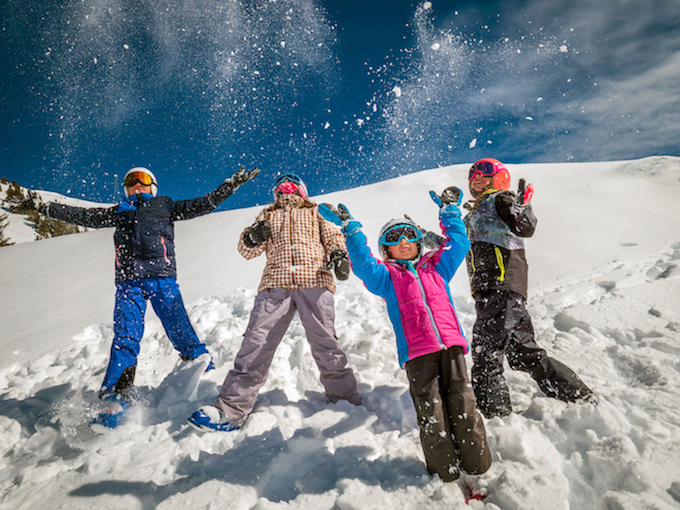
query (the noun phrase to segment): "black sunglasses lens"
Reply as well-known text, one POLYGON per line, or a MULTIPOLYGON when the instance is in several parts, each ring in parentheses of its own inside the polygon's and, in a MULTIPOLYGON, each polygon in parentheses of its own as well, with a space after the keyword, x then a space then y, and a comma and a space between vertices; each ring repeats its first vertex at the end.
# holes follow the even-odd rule
POLYGON ((398 243, 401 237, 403 236, 410 241, 416 239, 418 236, 414 229, 410 227, 399 227, 391 230, 386 234, 385 238, 386 242, 391 243, 398 243))

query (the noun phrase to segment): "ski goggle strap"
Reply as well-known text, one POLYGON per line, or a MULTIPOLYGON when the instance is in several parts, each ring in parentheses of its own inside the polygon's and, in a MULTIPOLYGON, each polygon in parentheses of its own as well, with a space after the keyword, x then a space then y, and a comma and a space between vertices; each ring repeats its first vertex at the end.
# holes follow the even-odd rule
POLYGON ((416 242, 422 240, 422 234, 419 230, 408 224, 398 224, 390 228, 385 232, 383 234, 380 240, 380 244, 384 246, 393 246, 399 244, 402 238, 409 242, 416 242))
POLYGON ((470 181, 473 180, 478 173, 484 177, 490 177, 496 174, 500 170, 492 162, 488 161, 479 161, 470 168, 468 180, 470 181))
POLYGON ((287 180, 296 184, 299 186, 299 185, 303 184, 303 182, 301 178, 294 174, 284 174, 282 175, 276 180, 275 187, 287 180))
POLYGON ((150 175, 144 172, 132 172, 126 176, 124 183, 125 187, 132 187, 138 183, 147 186, 154 184, 153 179, 150 175))

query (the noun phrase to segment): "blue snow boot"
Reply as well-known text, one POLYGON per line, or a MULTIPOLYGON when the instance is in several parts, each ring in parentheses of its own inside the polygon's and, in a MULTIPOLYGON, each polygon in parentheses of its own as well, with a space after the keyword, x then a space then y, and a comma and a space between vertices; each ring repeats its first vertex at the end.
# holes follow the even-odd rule
POLYGON ((126 415, 129 408, 128 402, 118 394, 113 393, 106 396, 102 399, 105 403, 105 410, 93 419, 89 425, 95 432, 102 433, 109 429, 113 429, 125 421, 126 415))
POLYGON ((240 427, 226 420, 218 409, 213 406, 203 406, 193 413, 187 420, 189 424, 198 430, 203 431, 223 431, 227 432, 239 429, 240 427))

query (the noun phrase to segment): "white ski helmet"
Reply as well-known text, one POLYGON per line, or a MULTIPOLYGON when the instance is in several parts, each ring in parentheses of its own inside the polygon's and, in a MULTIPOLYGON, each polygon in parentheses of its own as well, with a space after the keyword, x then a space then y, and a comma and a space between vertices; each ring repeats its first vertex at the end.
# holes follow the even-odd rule
POLYGON ((423 236, 422 231, 418 225, 411 219, 405 216, 404 218, 399 218, 393 219, 386 223, 380 230, 378 243, 380 252, 383 257, 387 254, 387 244, 397 244, 395 243, 387 243, 386 238, 387 233, 397 227, 410 227, 416 232, 417 236, 414 241, 418 242, 418 256, 422 255, 422 242, 423 236))
POLYGON ((128 171, 125 175, 123 179, 123 183, 124 193, 127 198, 129 198, 128 187, 126 183, 129 177, 136 173, 144 174, 150 177, 151 181, 151 193, 153 197, 157 197, 158 188, 157 181, 154 174, 148 169, 143 167, 134 167, 128 171))

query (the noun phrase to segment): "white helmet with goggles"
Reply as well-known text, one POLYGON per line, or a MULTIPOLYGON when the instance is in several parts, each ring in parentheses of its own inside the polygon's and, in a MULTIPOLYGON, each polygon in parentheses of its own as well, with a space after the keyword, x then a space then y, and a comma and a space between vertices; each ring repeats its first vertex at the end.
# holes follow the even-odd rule
POLYGON ((418 242, 418 256, 422 251, 422 243, 423 235, 421 230, 415 222, 408 218, 397 218, 389 221, 381 228, 378 241, 380 252, 384 257, 387 252, 387 247, 390 246, 398 245, 403 237, 409 242, 418 242))
POLYGON ((142 167, 134 167, 127 172, 124 177, 123 180, 124 193, 127 199, 129 195, 128 189, 139 183, 151 187, 151 195, 156 198, 158 190, 157 181, 154 174, 149 169, 142 167))

